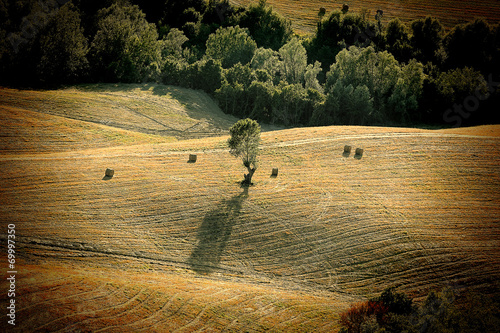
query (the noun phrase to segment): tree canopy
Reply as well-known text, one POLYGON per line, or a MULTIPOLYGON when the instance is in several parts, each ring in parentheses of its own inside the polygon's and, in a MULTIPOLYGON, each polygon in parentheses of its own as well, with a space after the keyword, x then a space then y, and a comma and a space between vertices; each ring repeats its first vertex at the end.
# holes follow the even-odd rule
POLYGON ((235 26, 236 27, 220 28, 214 33, 210 35, 207 41, 206 48, 206 56, 214 59, 220 61, 224 68, 228 68, 233 66, 238 63, 245 64, 250 62, 257 47, 256 43, 249 35, 248 30, 235 26))
POLYGON ((235 5, 227 0, 172 0, 155 2, 140 0, 22 0, 10 1, 0 0, 0 85, 40 86, 87 82, 155 82, 202 90, 214 97, 223 111, 241 117, 290 126, 349 124, 387 124, 396 125, 434 124, 447 126, 484 124, 496 121, 494 116, 500 99, 500 26, 479 18, 445 31, 439 20, 429 17, 408 22, 395 18, 385 24, 380 13, 371 17, 368 11, 322 11, 314 34, 307 36, 293 35, 290 20, 284 18, 263 0, 244 7, 235 5), (478 100, 476 90, 484 89, 485 80, 488 84, 488 94, 478 94, 485 97, 478 100), (476 110, 471 114, 460 111, 460 105, 476 110), (450 115, 449 108, 459 110, 450 115))
POLYGON ((247 118, 248 119, 243 119, 234 124, 230 129, 231 138, 227 141, 230 148, 230 152, 233 156, 241 158, 244 166, 246 167, 249 173, 245 174, 245 178, 242 183, 245 185, 250 185, 252 184, 251 180, 253 175, 257 168, 260 140, 261 128, 257 121, 247 118))
POLYGON ((161 50, 158 41, 158 34, 155 25, 150 23, 146 20, 145 15, 138 6, 121 6, 116 3, 108 8, 100 10, 98 14, 98 30, 91 46, 91 54, 95 68, 103 79, 108 81, 139 82, 154 79, 159 75, 161 63, 161 50))

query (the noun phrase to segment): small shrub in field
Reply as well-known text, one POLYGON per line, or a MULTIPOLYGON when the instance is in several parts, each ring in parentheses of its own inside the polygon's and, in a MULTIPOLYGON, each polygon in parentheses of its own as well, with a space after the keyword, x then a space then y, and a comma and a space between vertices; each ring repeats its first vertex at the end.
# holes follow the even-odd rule
MULTIPOLYGON (((376 319, 377 325, 383 323, 388 310, 381 302, 377 301, 368 301, 366 302, 358 303, 354 305, 348 310, 341 314, 340 322, 345 329, 344 332, 352 333, 363 332, 362 328, 367 326, 369 322, 373 322, 374 318, 376 319)), ((371 323, 370 326, 374 326, 371 323)))
POLYGON ((500 319, 499 304, 495 299, 482 295, 468 295, 459 306, 452 290, 446 289, 440 292, 431 291, 423 303, 418 306, 413 305, 411 300, 406 294, 397 292, 392 288, 387 288, 377 299, 355 304, 348 310, 341 314, 340 321, 342 326, 341 333, 365 333, 372 332, 376 333, 403 332, 413 333, 422 332, 444 333, 455 332, 496 332, 500 326, 500 319))

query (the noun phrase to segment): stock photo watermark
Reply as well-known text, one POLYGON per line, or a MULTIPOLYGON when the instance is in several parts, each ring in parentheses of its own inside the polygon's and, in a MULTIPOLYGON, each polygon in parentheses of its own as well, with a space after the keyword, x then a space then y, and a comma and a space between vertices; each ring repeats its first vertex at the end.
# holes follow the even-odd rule
POLYGON ((9 325, 16 326, 16 276, 17 272, 16 265, 16 257, 15 224, 9 224, 7 227, 7 249, 8 247, 7 255, 8 269, 7 273, 8 289, 7 294, 9 302, 7 308, 7 321, 9 325))
POLYGON ((486 100, 495 92, 496 88, 500 86, 500 82, 493 81, 493 75, 489 74, 487 82, 487 92, 485 93, 481 92, 482 85, 477 86, 475 90, 474 94, 468 96, 459 104, 455 103, 452 108, 446 110, 443 115, 443 120, 447 123, 454 123, 452 127, 460 127, 464 119, 468 119, 473 112, 477 111, 482 101, 486 100))

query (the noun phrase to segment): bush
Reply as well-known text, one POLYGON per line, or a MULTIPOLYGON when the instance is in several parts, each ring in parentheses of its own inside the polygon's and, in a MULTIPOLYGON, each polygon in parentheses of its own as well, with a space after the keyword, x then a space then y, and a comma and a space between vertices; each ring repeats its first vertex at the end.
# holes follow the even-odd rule
POLYGON ((376 299, 352 305, 348 310, 340 315, 340 321, 342 328, 340 332, 349 333, 372 332, 392 332, 396 333, 405 332, 411 333, 424 332, 442 333, 455 332, 495 332, 500 324, 500 314, 498 301, 490 297, 474 294, 467 294, 462 303, 458 303, 453 292, 449 289, 445 289, 440 292, 431 291, 420 306, 414 306, 412 301, 406 294, 396 292, 394 288, 385 289, 376 299))

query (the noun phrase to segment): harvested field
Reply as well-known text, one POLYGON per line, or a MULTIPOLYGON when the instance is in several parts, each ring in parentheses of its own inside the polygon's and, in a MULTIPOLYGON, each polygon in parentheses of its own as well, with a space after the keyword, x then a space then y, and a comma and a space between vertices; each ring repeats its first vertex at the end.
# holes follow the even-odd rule
MULTIPOLYGON (((267 0, 267 4, 273 7, 278 13, 291 20, 294 30, 300 34, 311 34, 315 32, 318 19, 319 8, 326 8, 326 16, 336 10, 340 11, 344 3, 349 5, 349 13, 360 13, 365 9, 369 11, 369 17, 373 22, 377 9, 384 12, 382 22, 385 24, 398 16, 403 22, 409 22, 416 19, 424 18, 429 15, 439 19, 442 24, 449 30, 455 25, 468 22, 477 18, 485 18, 491 24, 500 24, 500 4, 497 0, 473 1, 462 1, 441 0, 435 1, 405 0, 345 1, 327 1, 323 0, 289 1, 267 0)), ((247 1, 239 0, 231 0, 231 4, 246 6, 252 3, 258 3, 258 0, 247 1)))
MULTIPOLYGON (((4 99, 0 104, 1 129, 0 220, 3 231, 9 222, 16 225, 18 331, 159 331, 307 331, 330 332, 338 329, 338 314, 352 302, 380 293, 385 287, 394 286, 416 297, 446 286, 499 296, 500 260, 500 181, 500 126, 445 130, 344 126, 293 129, 263 132, 260 166, 254 177, 255 186, 246 189, 238 187, 245 170, 224 145, 228 136, 187 139, 140 132, 130 119, 127 130, 91 122, 80 108, 53 107, 49 112, 43 109, 46 93, 0 89, 0 97, 8 93, 12 101, 39 94, 38 101, 19 102, 12 106, 4 99), (344 145, 365 149, 361 159, 343 155, 344 145), (106 167, 115 170, 112 179, 103 178, 106 167), (197 154, 197 163, 188 163, 188 154, 197 154), (279 177, 270 177, 270 168, 279 168, 279 177), (50 130, 36 127, 41 121, 51 125, 50 130), (49 134, 52 143, 43 145, 49 134)), ((115 104, 113 95, 109 106, 100 91, 78 92, 78 100, 100 98, 103 110, 115 104)), ((133 90, 115 92, 124 100, 136 94, 149 98, 150 91, 133 90)), ((1 305, 8 300, 3 292, 1 305)))

